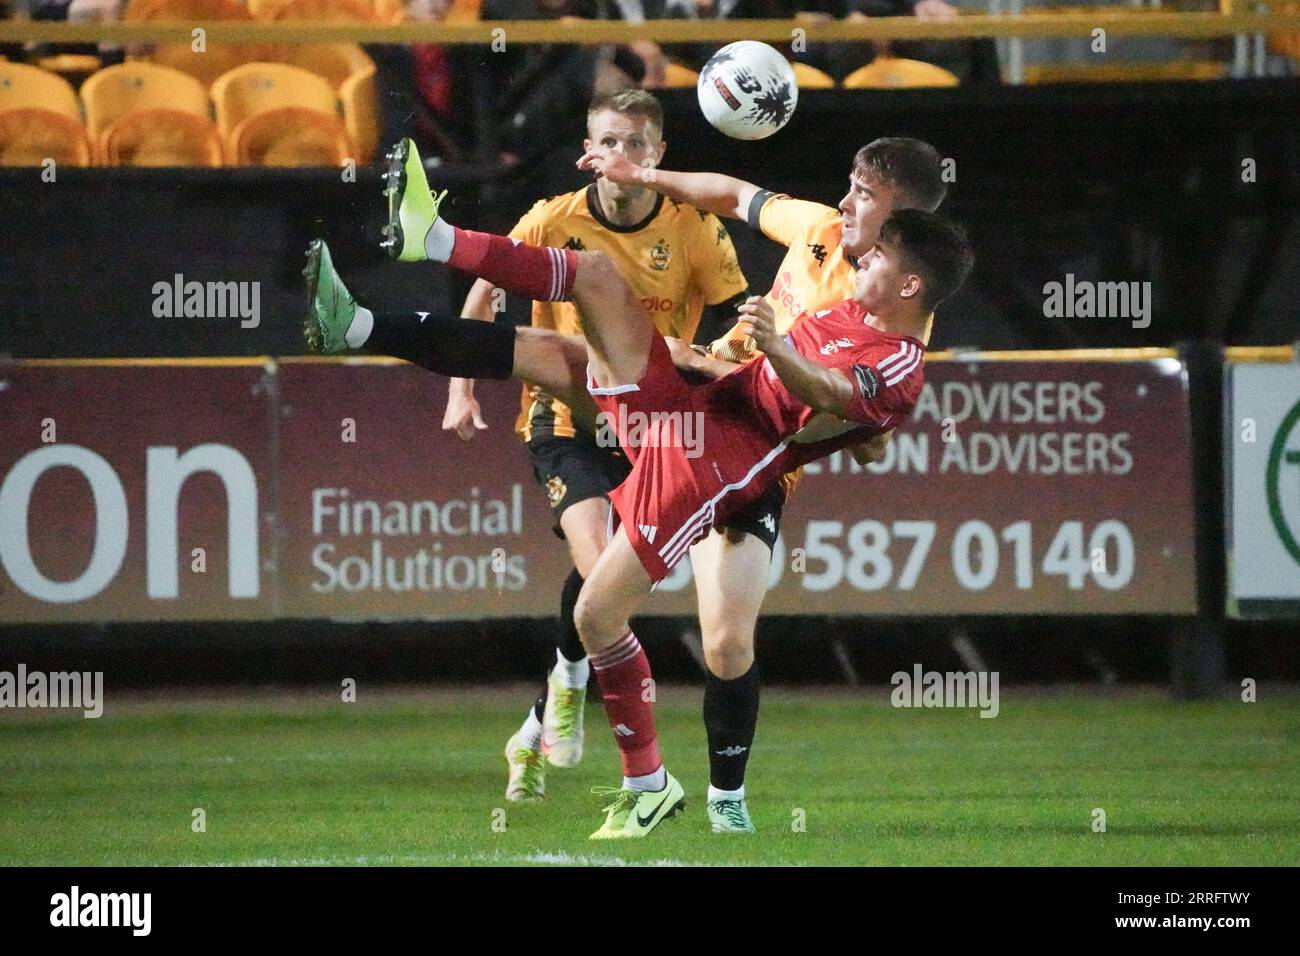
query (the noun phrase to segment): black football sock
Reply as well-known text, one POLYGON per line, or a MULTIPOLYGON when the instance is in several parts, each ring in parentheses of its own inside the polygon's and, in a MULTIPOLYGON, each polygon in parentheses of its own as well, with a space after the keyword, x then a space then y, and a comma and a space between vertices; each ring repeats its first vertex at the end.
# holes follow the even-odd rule
POLYGON ((376 314, 371 331, 363 346, 367 352, 401 358, 439 374, 462 378, 485 379, 510 379, 514 364, 515 333, 513 327, 499 323, 427 315, 422 319, 419 314, 376 314))
MULTIPOLYGON (((562 589, 560 617, 561 630, 557 640, 557 649, 564 658, 573 663, 583 660, 588 655, 580 640, 574 619, 574 613, 578 596, 585 581, 576 568, 571 570, 562 589)), ((544 710, 549 691, 549 680, 544 683, 535 705, 535 712, 539 720, 543 719, 544 710)))
POLYGON ((724 680, 709 672, 704 695, 703 714, 708 742, 711 786, 721 790, 737 790, 743 785, 747 763, 755 734, 759 705, 759 678, 756 663, 743 676, 730 680, 724 680))
POLYGON ((584 583, 584 579, 575 567, 566 579, 562 591, 560 617, 561 628, 557 645, 559 652, 566 660, 575 663, 584 659, 588 655, 580 639, 575 621, 574 614, 578 597, 584 583))

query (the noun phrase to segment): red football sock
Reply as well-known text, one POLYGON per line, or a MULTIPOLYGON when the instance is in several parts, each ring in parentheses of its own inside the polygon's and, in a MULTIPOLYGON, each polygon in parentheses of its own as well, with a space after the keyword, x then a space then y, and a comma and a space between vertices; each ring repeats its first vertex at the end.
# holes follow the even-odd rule
POLYGON ((645 653, 630 629, 619 641, 604 651, 590 657, 591 668, 596 672, 603 702, 620 751, 624 775, 630 777, 652 774, 662 766, 655 727, 651 671, 645 653))
POLYGON ((563 301, 571 298, 578 260, 575 251, 563 248, 531 246, 508 237, 454 227, 455 239, 448 264, 455 268, 472 273, 511 293, 542 301, 563 301))

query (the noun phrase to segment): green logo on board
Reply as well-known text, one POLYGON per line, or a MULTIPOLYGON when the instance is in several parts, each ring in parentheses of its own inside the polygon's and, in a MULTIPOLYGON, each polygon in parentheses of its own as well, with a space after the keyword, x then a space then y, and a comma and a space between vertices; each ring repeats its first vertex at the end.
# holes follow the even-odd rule
MULTIPOLYGON (((1300 565, 1300 544, 1297 539, 1300 528, 1300 520, 1290 524, 1283 507, 1281 488, 1282 470, 1284 465, 1300 467, 1300 431, 1297 427, 1300 422, 1300 402, 1297 402, 1284 418, 1274 438, 1270 451, 1266 472, 1266 491, 1269 513, 1275 528, 1288 552, 1300 565)), ((1300 506, 1295 509, 1300 514, 1300 506)))

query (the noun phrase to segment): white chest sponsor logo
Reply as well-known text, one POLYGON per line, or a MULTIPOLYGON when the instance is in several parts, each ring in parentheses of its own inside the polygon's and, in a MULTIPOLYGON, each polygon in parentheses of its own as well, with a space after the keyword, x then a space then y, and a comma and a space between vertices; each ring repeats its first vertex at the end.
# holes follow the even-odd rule
POLYGON ((832 341, 825 343, 820 349, 821 354, 826 355, 834 354, 841 349, 851 348, 855 344, 852 339, 845 337, 840 337, 832 341))

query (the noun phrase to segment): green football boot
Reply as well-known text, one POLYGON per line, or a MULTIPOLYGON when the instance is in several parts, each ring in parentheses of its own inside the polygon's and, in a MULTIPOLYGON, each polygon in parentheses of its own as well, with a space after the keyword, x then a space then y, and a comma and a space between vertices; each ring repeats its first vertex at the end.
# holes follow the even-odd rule
POLYGON ((596 795, 614 795, 614 801, 604 809, 606 820, 598 830, 590 835, 592 840, 635 838, 644 837, 662 821, 674 815, 685 807, 684 791, 679 782, 670 774, 666 774, 666 787, 657 791, 635 791, 627 789, 600 787, 591 788, 596 795))
POLYGON ((721 799, 707 802, 707 812, 713 833, 755 833, 756 829, 751 819, 744 799, 721 799))
POLYGON ((308 315, 304 323, 304 335, 311 352, 338 353, 349 349, 345 336, 358 309, 357 303, 335 270, 328 247, 322 239, 312 240, 306 254, 307 260, 303 273, 308 285, 308 315))
POLYGON ((513 735, 507 742, 505 749, 505 755, 508 767, 508 781, 505 794, 507 801, 516 802, 540 800, 544 798, 544 761, 541 753, 522 746, 513 735))
POLYGON ((411 139, 405 137, 386 156, 388 163, 384 193, 388 199, 388 222, 382 231, 384 239, 381 244, 390 256, 404 262, 426 261, 425 238, 438 218, 440 204, 447 194, 445 189, 435 196, 430 190, 418 149, 411 139))
POLYGON ((549 763, 558 768, 573 768, 582 760, 584 739, 584 711, 586 699, 586 688, 565 688, 553 673, 548 678, 548 690, 543 719, 542 751, 549 763))

